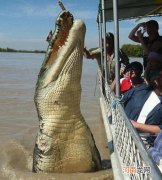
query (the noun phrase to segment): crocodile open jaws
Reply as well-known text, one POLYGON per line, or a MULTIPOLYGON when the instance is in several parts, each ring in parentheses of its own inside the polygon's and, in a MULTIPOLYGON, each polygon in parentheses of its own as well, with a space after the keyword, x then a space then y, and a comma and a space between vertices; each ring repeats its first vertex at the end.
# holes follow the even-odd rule
POLYGON ((93 136, 81 113, 80 107, 81 87, 80 83, 81 79, 83 55, 84 40, 85 34, 85 25, 83 21, 79 20, 73 20, 73 16, 70 12, 63 9, 57 18, 55 30, 49 43, 46 55, 39 74, 35 92, 35 98, 34 98, 39 120, 39 128, 36 140, 33 157, 33 172, 51 172, 60 173, 83 172, 95 171, 101 169, 101 163, 100 156, 95 144, 93 136))

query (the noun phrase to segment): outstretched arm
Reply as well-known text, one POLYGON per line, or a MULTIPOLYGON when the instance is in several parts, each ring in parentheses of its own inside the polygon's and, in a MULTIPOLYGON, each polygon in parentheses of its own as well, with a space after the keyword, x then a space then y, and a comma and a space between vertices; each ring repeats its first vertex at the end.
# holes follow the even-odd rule
POLYGON ((88 59, 89 59, 93 58, 89 51, 85 48, 84 47, 84 51, 82 52, 84 52, 84 56, 88 59))
POLYGON ((91 53, 90 51, 85 48, 84 49, 84 56, 88 59, 92 59, 96 58, 96 55, 91 53))
POLYGON ((146 133, 158 133, 162 131, 159 127, 158 125, 151 125, 139 123, 135 121, 131 120, 131 121, 133 125, 138 131, 146 133))
POLYGON ((136 33, 140 27, 146 28, 145 27, 145 23, 140 23, 136 26, 134 27, 136 28, 133 28, 128 37, 130 37, 128 38, 135 42, 139 42, 138 43, 140 42, 137 35, 136 34, 136 33))

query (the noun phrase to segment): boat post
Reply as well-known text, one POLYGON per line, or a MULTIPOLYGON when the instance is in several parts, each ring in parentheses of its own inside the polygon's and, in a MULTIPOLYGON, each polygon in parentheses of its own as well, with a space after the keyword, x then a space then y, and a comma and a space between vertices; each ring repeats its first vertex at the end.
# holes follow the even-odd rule
POLYGON ((103 74, 104 66, 103 52, 103 50, 102 36, 102 18, 100 13, 99 12, 98 21, 98 25, 99 39, 99 46, 101 49, 101 70, 103 74))
POLYGON ((102 12, 102 17, 103 29, 103 33, 104 47, 103 45, 104 49, 103 55, 104 59, 104 72, 105 80, 105 84, 108 83, 109 79, 108 73, 109 74, 107 66, 107 60, 106 45, 106 27, 105 12, 105 4, 104 0, 102 0, 101 10, 102 12))
POLYGON ((119 62, 119 29, 118 14, 118 4, 117 0, 113 0, 113 7, 114 23, 114 34, 115 40, 114 38, 115 50, 115 72, 116 88, 116 96, 119 100, 120 98, 120 76, 119 67, 120 69, 119 62))

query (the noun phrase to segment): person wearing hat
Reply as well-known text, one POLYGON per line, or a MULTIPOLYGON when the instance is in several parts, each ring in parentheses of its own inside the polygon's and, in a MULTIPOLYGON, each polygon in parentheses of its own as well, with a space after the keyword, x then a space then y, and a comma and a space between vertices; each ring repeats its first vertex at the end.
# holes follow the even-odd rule
MULTIPOLYGON (((114 35, 110 32, 108 33, 106 33, 106 46, 107 62, 107 66, 109 74, 108 73, 109 83, 110 83, 114 80, 115 76, 115 64, 114 47, 114 35)), ((91 50, 87 50, 85 47, 84 50, 84 56, 88 59, 97 59, 98 65, 100 68, 101 70, 101 49, 99 48, 94 48, 91 50)), ((119 54, 120 60, 120 64, 124 64, 126 66, 128 63, 129 65, 129 59, 125 53, 120 49, 119 54)))
POLYGON ((158 30, 159 32, 159 25, 157 21, 153 20, 149 20, 149 21, 141 23, 140 23, 134 28, 133 29, 130 33, 128 37, 133 41, 141 44, 143 48, 143 60, 144 68, 146 67, 147 63, 147 59, 149 52, 153 51, 162 54, 162 36, 160 36, 158 30), (145 32, 147 32, 148 36, 144 36, 145 32))
MULTIPOLYGON (((134 87, 135 87, 140 84, 144 82, 144 80, 141 76, 143 71, 143 67, 141 63, 137 61, 135 61, 131 63, 126 66, 124 71, 125 77, 121 78, 120 81, 120 93, 122 94, 134 87)), ((114 92, 115 90, 115 79, 114 81, 111 85, 111 88, 114 92)))

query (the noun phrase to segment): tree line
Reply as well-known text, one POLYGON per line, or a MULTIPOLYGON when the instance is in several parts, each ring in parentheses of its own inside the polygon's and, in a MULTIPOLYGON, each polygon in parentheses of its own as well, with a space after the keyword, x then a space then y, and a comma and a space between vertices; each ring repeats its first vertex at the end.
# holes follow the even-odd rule
POLYGON ((6 47, 8 48, 0 48, 0 52, 13 52, 26 53, 44 53, 47 51, 39 50, 18 50, 10 48, 6 47))
POLYGON ((141 45, 126 44, 124 44, 121 48, 127 55, 129 57, 142 57, 143 55, 143 49, 141 45))
MULTIPOLYGON (((128 55, 126 56, 133 57, 142 57, 143 53, 142 47, 141 45, 125 44, 120 48, 128 55)), ((33 50, 35 51, 29 50, 17 50, 13 49, 6 47, 8 48, 0 48, 0 52, 14 52, 29 53, 44 53, 47 51, 39 50, 33 50)), ((97 48, 93 48, 90 50, 95 49, 97 48)))
MULTIPOLYGON (((126 44, 122 45, 121 49, 123 50, 128 57, 142 57, 143 55, 143 49, 141 45, 126 44)), ((89 51, 92 51, 97 49, 97 47, 89 49, 89 51)))

